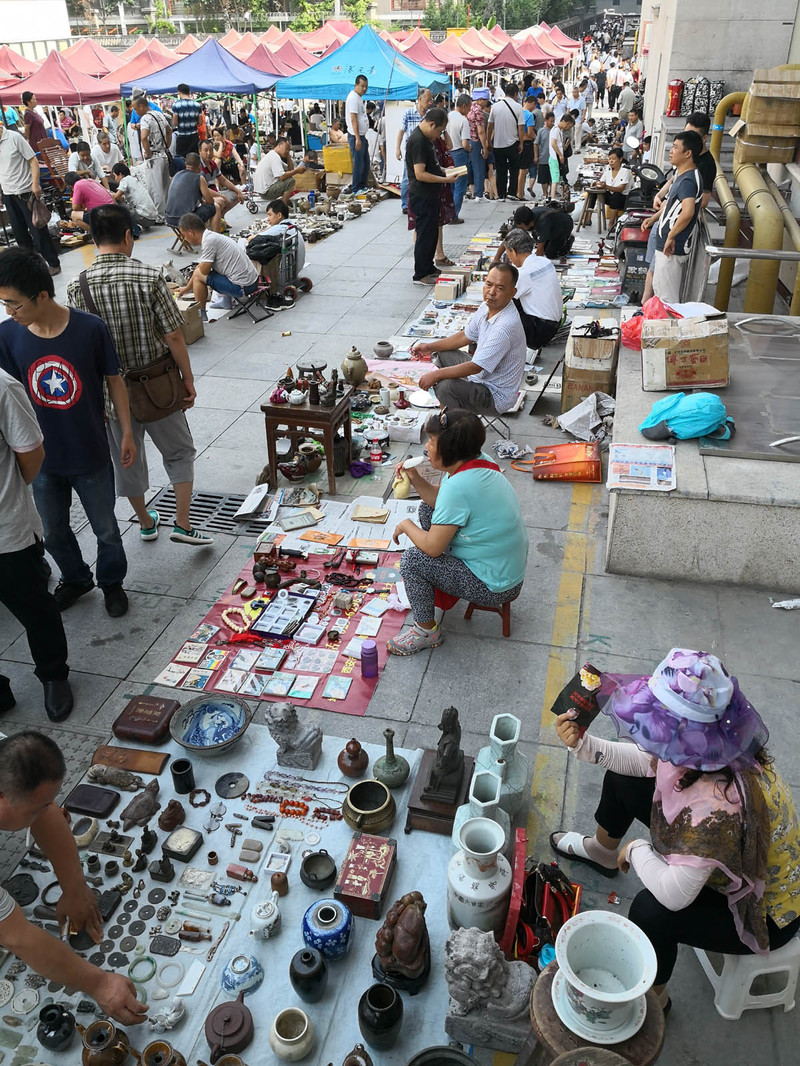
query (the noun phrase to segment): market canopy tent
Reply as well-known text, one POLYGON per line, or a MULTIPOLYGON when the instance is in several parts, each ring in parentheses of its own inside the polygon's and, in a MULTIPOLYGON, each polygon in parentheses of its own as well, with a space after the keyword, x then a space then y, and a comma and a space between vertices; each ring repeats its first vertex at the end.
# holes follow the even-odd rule
POLYGON ((462 64, 456 62, 439 53, 435 46, 416 28, 409 38, 398 47, 400 52, 416 63, 431 71, 443 72, 453 70, 462 64))
POLYGON ((107 87, 111 97, 120 97, 120 84, 125 83, 131 83, 138 84, 139 80, 165 68, 178 61, 175 57, 169 59, 149 45, 126 63, 100 80, 100 84, 107 87))
POLYGON ((112 93, 96 79, 80 71, 63 58, 59 52, 52 51, 34 74, 18 82, 15 88, 20 94, 27 91, 34 92, 40 105, 89 104, 100 103, 114 98, 116 94, 112 93))
POLYGON ((228 46, 224 46, 238 58, 243 59, 250 54, 261 42, 253 33, 249 31, 243 35, 239 41, 232 45, 228 46))
POLYGON ((245 61, 247 66, 259 71, 273 75, 277 78, 291 75, 306 67, 289 67, 270 49, 262 41, 245 61))
POLYGON ((42 65, 38 62, 29 60, 24 57, 7 45, 0 45, 0 67, 11 75, 17 77, 24 77, 34 73, 42 65))
POLYGON ((456 68, 460 68, 464 66, 466 60, 476 58, 476 54, 461 47, 459 35, 454 34, 449 34, 445 39, 436 46, 437 54, 446 61, 453 63, 456 68))
POLYGON ((349 39, 355 36, 358 32, 359 28, 354 25, 350 20, 344 20, 328 19, 325 23, 338 33, 349 39))
POLYGON ((529 67, 534 68, 545 68, 552 65, 554 62, 552 55, 542 49, 534 37, 531 36, 526 39, 512 42, 518 54, 527 61, 529 67))
POLYGON ((459 42, 462 48, 466 52, 471 52, 475 53, 476 57, 493 58, 498 52, 502 46, 499 42, 492 40, 488 42, 482 38, 478 31, 475 27, 470 27, 465 33, 459 36, 459 42))
POLYGON ((60 54, 65 59, 75 68, 85 74, 98 78, 102 77, 118 69, 121 65, 119 57, 90 38, 85 38, 63 50, 60 54))
POLYGON ((268 45, 275 41, 277 38, 281 37, 281 30, 279 30, 277 26, 271 25, 261 36, 261 42, 268 45))
POLYGON ((249 67, 230 53, 213 38, 209 38, 195 53, 178 61, 161 71, 134 82, 128 81, 119 86, 122 96, 130 96, 135 87, 141 87, 151 94, 176 92, 178 84, 185 83, 194 91, 199 91, 250 95, 271 88, 276 80, 276 76, 249 67))
POLYGON ((132 46, 116 56, 120 63, 125 63, 148 48, 155 50, 173 62, 178 58, 177 54, 166 46, 157 38, 149 39, 143 36, 139 36, 132 46))
POLYGON ((314 51, 319 51, 328 48, 332 43, 337 42, 341 44, 348 40, 347 36, 337 31, 331 27, 329 23, 326 23, 317 30, 303 35, 301 39, 304 46, 308 49, 314 51))
POLYGON ((371 26, 363 26, 355 36, 344 43, 330 56, 322 59, 307 70, 290 78, 281 79, 276 86, 276 94, 282 98, 305 99, 344 99, 352 88, 358 75, 363 74, 370 80, 366 98, 375 100, 380 99, 400 100, 415 99, 420 86, 428 87, 434 92, 446 92, 449 88, 449 79, 417 64, 385 43, 371 26))
POLYGON ((186 37, 182 43, 175 48, 176 55, 180 57, 192 54, 202 46, 202 41, 190 33, 186 37))
POLYGON ((471 70, 498 70, 504 68, 519 69, 524 70, 536 65, 541 66, 549 66, 552 60, 546 56, 537 64, 533 63, 515 46, 516 42, 509 41, 497 54, 493 59, 485 60, 471 59, 465 60, 464 67, 471 70))
POLYGON ((11 87, 18 82, 17 78, 9 72, 4 70, 0 66, 0 90, 7 87, 11 87))
POLYGON ((308 68, 318 62, 318 58, 306 49, 298 42, 294 40, 287 40, 272 50, 273 54, 287 69, 288 74, 299 72, 308 68))
POLYGON ((229 49, 239 41, 242 35, 239 32, 232 28, 217 42, 224 48, 229 49))
POLYGON ((548 34, 550 38, 557 46, 566 48, 571 51, 576 51, 580 50, 582 46, 580 42, 573 39, 564 34, 558 26, 550 27, 546 22, 541 22, 540 25, 548 34))

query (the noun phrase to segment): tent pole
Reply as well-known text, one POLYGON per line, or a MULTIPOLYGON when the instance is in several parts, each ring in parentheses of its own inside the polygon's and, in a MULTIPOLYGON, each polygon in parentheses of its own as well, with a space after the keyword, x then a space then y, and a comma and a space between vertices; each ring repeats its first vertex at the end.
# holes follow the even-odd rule
MULTIPOLYGON (((257 98, 257 94, 254 90, 253 97, 253 110, 255 122, 255 143, 257 147, 257 158, 260 159, 260 136, 257 98)), ((246 175, 248 183, 250 179, 249 168, 249 159, 248 161, 248 167, 246 170, 246 175)))

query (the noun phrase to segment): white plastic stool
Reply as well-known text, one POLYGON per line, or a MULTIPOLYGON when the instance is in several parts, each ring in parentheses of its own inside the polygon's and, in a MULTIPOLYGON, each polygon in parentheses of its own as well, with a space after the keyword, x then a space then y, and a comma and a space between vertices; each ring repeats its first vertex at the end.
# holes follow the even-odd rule
POLYGON ((800 971, 800 937, 796 936, 784 946, 764 956, 755 954, 738 956, 711 953, 699 948, 694 949, 700 963, 714 989, 714 1002, 717 1012, 725 1019, 738 1020, 744 1010, 782 1005, 786 1013, 795 1007, 795 993, 800 971), (760 976, 786 974, 786 985, 779 991, 760 994, 752 991, 753 982, 760 976), (722 970, 716 968, 712 960, 722 960, 722 970))

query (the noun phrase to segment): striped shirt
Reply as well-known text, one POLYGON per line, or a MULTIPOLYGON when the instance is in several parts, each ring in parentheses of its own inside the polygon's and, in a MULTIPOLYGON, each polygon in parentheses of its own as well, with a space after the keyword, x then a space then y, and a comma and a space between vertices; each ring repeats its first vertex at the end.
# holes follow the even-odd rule
POLYGON ((516 401, 525 363, 526 353, 526 339, 519 315, 513 301, 502 310, 488 319, 489 309, 484 301, 470 319, 464 331, 468 339, 478 345, 470 360, 482 368, 480 372, 469 376, 469 380, 485 385, 491 394, 495 409, 501 414, 510 409, 516 401))
POLYGON ((407 138, 421 123, 423 119, 416 106, 406 110, 403 115, 401 126, 407 138))

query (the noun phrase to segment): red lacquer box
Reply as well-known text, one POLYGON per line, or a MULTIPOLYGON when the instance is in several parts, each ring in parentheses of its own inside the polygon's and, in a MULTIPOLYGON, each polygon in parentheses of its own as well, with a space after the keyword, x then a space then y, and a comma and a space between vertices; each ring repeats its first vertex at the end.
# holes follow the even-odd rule
POLYGON ((333 894, 336 899, 348 906, 355 915, 371 919, 380 919, 393 876, 397 859, 397 843, 395 839, 355 832, 341 866, 333 894))

